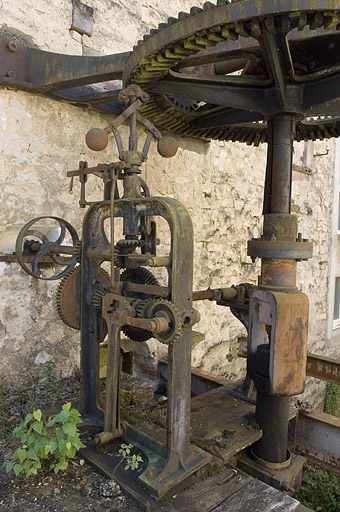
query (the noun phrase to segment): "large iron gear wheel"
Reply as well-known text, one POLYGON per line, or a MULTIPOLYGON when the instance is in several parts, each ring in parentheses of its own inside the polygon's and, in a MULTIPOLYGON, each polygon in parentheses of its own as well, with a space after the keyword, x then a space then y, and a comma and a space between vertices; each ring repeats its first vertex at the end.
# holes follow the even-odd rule
MULTIPOLYGON (((143 284, 159 286, 159 284, 155 276, 147 269, 143 267, 139 267, 136 269, 125 269, 121 276, 121 282, 132 282, 138 284, 143 284)), ((130 339, 134 341, 141 342, 146 341, 154 336, 152 332, 144 329, 140 329, 135 327, 126 325, 122 327, 122 332, 130 339)), ((133 293, 127 294, 128 297, 137 299, 141 300, 149 298, 149 296, 141 292, 139 293, 133 293)))
POLYGON ((123 78, 125 86, 132 82, 141 86, 150 96, 150 100, 140 108, 140 113, 154 123, 159 129, 185 136, 200 138, 238 141, 256 145, 268 141, 267 121, 284 112, 296 114, 296 140, 313 140, 340 136, 340 101, 338 92, 340 87, 340 12, 338 0, 318 0, 318 2, 270 0, 235 0, 231 2, 220 0, 217 5, 207 1, 202 9, 194 7, 187 13, 180 13, 178 19, 170 18, 166 24, 162 24, 138 43, 126 64, 123 78))
MULTIPOLYGON (((60 319, 68 326, 79 331, 81 327, 80 313, 81 311, 80 307, 81 299, 81 267, 78 266, 67 273, 62 279, 57 289, 55 300, 56 308, 60 319)), ((100 268, 99 272, 101 279, 110 279, 109 274, 104 270, 100 268)))

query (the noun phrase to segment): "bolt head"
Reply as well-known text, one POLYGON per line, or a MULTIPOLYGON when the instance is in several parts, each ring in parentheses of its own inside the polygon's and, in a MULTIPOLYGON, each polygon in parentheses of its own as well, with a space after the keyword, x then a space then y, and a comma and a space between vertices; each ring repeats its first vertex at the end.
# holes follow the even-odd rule
POLYGON ((15 42, 11 41, 8 44, 8 48, 11 52, 15 52, 17 49, 17 44, 15 42))

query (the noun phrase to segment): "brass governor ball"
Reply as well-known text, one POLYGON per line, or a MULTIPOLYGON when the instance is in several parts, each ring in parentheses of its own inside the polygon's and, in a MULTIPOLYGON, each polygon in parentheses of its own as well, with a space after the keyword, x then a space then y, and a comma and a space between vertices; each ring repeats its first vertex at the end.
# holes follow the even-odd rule
POLYGON ((108 142, 108 136, 106 132, 102 129, 98 128, 93 128, 88 131, 85 138, 87 146, 92 150, 95 151, 100 151, 104 150, 107 146, 108 142))
POLYGON ((176 153, 178 149, 178 145, 176 141, 173 137, 168 136, 164 136, 159 139, 157 144, 157 148, 158 152, 161 156, 165 158, 169 158, 173 157, 176 153))

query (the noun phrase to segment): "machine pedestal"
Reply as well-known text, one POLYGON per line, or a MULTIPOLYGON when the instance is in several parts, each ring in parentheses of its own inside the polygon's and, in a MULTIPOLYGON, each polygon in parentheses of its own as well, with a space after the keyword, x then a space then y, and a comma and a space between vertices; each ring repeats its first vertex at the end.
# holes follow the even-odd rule
POLYGON ((237 459, 238 460, 237 465, 248 474, 277 489, 288 493, 292 495, 300 488, 303 477, 304 467, 307 462, 307 459, 301 456, 293 454, 289 454, 289 458, 286 462, 281 464, 281 468, 277 465, 273 465, 267 464, 263 465, 260 460, 248 452, 240 455, 237 459))

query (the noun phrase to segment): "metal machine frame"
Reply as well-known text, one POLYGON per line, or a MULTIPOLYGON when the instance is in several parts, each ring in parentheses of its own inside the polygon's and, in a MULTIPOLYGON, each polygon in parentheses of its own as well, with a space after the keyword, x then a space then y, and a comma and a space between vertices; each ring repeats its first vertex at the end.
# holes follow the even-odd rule
MULTIPOLYGON (((288 409, 290 397, 303 391, 307 353, 308 299, 296 286, 297 262, 312 257, 312 244, 298 233, 296 216, 291 214, 291 192, 293 141, 337 137, 340 133, 339 87, 340 11, 336 0, 320 0, 317 5, 300 0, 292 2, 244 0, 226 4, 223 0, 183 13, 143 39, 131 53, 103 57, 85 58, 55 55, 31 48, 1 35, 0 84, 52 95, 121 114, 103 130, 89 132, 88 145, 98 151, 106 146, 108 133, 114 134, 123 166, 112 164, 90 169, 84 164, 69 176, 79 176, 81 183, 81 206, 86 206, 85 185, 88 174, 93 173, 105 180, 104 201, 91 205, 84 221, 83 232, 81 290, 82 369, 83 373, 82 408, 87 416, 102 422, 102 413, 98 406, 98 343, 106 331, 101 322, 104 317, 109 334, 109 355, 104 432, 96 438, 99 445, 120 435, 122 430, 119 415, 119 333, 123 326, 149 331, 168 345, 170 367, 168 421, 166 447, 161 468, 154 458, 155 469, 141 478, 144 486, 160 497, 180 481, 208 462, 209 457, 202 452, 192 450, 189 440, 189 417, 191 328, 198 318, 191 301, 207 298, 230 308, 248 329, 248 378, 253 380, 257 389, 256 418, 263 435, 251 448, 256 464, 274 472, 291 466, 291 457, 287 449, 288 409), (192 293, 192 226, 186 210, 175 200, 148 197, 147 186, 139 179, 139 166, 145 160, 152 136, 160 141, 159 129, 195 138, 240 141, 250 144, 268 143, 268 150, 263 207, 263 237, 248 241, 248 256, 261 259, 261 273, 257 286, 240 286, 192 293), (169 277, 166 287, 145 283, 139 286, 120 282, 119 257, 123 268, 166 267, 169 277), (164 217, 171 232, 171 256, 165 259, 156 255, 154 216, 164 217), (85 89, 84 85, 122 77, 126 88, 120 93, 85 89), (137 152, 136 125, 138 119, 149 132, 142 152, 137 152), (124 151, 117 127, 130 118, 129 150, 124 151), (123 217, 124 243, 114 245, 114 217, 123 217), (111 277, 107 279, 98 273, 102 261, 111 261, 111 277), (124 198, 115 197, 115 182, 122 177, 124 185, 124 198), (109 216, 111 224, 111 240, 103 235, 103 220, 109 216), (129 105, 121 112, 124 102, 129 105)), ((57 244, 42 239, 41 245, 31 247, 38 259, 47 253, 53 258, 63 253, 62 235, 57 244)), ((80 254, 76 241, 67 253, 71 259, 80 254)), ((18 236, 17 254, 31 225, 18 236)), ((165 156, 170 156, 172 151, 166 143, 165 156)), ((68 226, 60 220, 62 234, 68 226)), ((38 264, 33 255, 34 275, 38 264)), ((148 444, 147 436, 142 436, 144 446, 148 444)))

